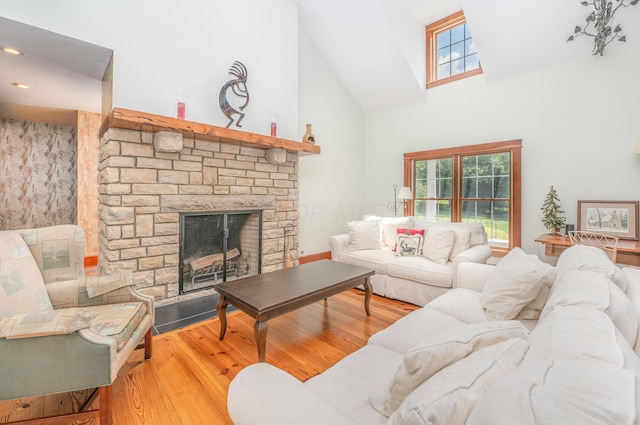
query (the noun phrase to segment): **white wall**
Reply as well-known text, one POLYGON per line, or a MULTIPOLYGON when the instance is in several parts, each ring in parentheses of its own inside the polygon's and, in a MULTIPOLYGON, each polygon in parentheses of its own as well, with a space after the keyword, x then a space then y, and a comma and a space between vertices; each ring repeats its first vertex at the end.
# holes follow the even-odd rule
POLYGON ((346 223, 351 220, 361 218, 363 213, 363 202, 364 170, 363 166, 364 146, 364 119, 362 113, 313 43, 302 30, 299 36, 299 110, 300 122, 299 135, 304 133, 306 123, 311 123, 318 144, 321 148, 321 155, 301 156, 299 162, 299 176, 300 246, 301 256, 329 251, 329 236, 346 232, 346 223))
POLYGON ((365 165, 365 201, 369 212, 377 213, 391 200, 393 184, 401 184, 403 176, 402 153, 454 146, 517 139, 523 140, 522 161, 522 248, 531 253, 543 252, 533 239, 547 231, 541 223, 541 206, 550 185, 555 187, 569 223, 577 223, 577 200, 640 200, 640 156, 632 153, 640 134, 640 126, 637 116, 640 87, 637 78, 640 73, 640 50, 629 45, 605 52, 604 57, 590 57, 489 83, 479 76, 427 90, 422 101, 365 117, 366 146, 365 165))
POLYGON ((233 62, 237 60, 247 66, 250 102, 245 111, 242 130, 269 135, 270 115, 274 111, 280 118, 278 137, 297 139, 298 111, 297 5, 292 0, 254 0, 232 1, 186 0, 178 2, 173 0, 113 0, 105 2, 78 0, 5 0, 0 13, 5 17, 114 50, 114 73, 113 106, 175 117, 175 94, 182 91, 188 95, 186 119, 225 127, 228 121, 219 108, 218 96, 222 85, 233 77, 227 73, 233 62))

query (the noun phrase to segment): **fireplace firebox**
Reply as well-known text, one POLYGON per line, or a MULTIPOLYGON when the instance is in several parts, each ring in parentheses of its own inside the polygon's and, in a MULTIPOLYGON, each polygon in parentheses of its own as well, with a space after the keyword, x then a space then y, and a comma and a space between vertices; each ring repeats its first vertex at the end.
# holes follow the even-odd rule
POLYGON ((193 291, 210 288, 219 282, 224 282, 251 276, 261 273, 261 256, 262 214, 261 210, 250 210, 252 211, 192 212, 180 214, 179 251, 179 292, 183 294, 193 291))

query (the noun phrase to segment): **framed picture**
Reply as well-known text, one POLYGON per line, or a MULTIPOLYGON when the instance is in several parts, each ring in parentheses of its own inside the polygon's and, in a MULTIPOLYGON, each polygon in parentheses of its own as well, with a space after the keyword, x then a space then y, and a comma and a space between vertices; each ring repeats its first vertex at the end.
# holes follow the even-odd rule
POLYGON ((638 215, 639 201, 582 201, 578 200, 578 221, 577 230, 599 233, 618 237, 619 239, 634 240, 639 240, 638 225, 638 215))

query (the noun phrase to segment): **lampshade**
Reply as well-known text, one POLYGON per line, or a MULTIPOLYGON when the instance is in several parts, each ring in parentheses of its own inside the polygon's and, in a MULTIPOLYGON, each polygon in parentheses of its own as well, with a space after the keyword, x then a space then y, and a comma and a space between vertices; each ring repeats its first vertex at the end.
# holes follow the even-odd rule
POLYGON ((637 143, 635 148, 634 153, 640 153, 640 138, 637 143))
POLYGON ((413 197, 411 189, 408 187, 402 187, 398 193, 397 198, 399 200, 405 200, 412 199, 413 197))

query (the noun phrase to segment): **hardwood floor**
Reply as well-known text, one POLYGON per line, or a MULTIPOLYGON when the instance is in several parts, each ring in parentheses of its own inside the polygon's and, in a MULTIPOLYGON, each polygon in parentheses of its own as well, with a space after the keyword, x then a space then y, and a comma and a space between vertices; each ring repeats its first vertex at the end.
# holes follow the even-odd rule
MULTIPOLYGON (((241 369, 257 361, 257 351, 254 338, 254 320, 243 313, 237 311, 228 315, 228 326, 224 341, 218 341, 220 326, 217 318, 163 334, 154 337, 154 355, 150 361, 143 361, 143 350, 137 350, 122 368, 113 386, 113 425, 137 425, 141 424, 172 425, 231 424, 226 407, 227 390, 230 382, 241 369)), ((269 321, 266 354, 266 361, 290 373, 297 378, 304 381, 325 370, 344 357, 364 345, 369 337, 418 307, 413 305, 376 296, 371 299, 371 316, 367 317, 364 310, 364 292, 354 289, 269 321)), ((35 400, 18 400, 0 403, 0 423, 16 419, 16 409, 21 408, 21 419, 25 417, 24 407, 35 400)))

